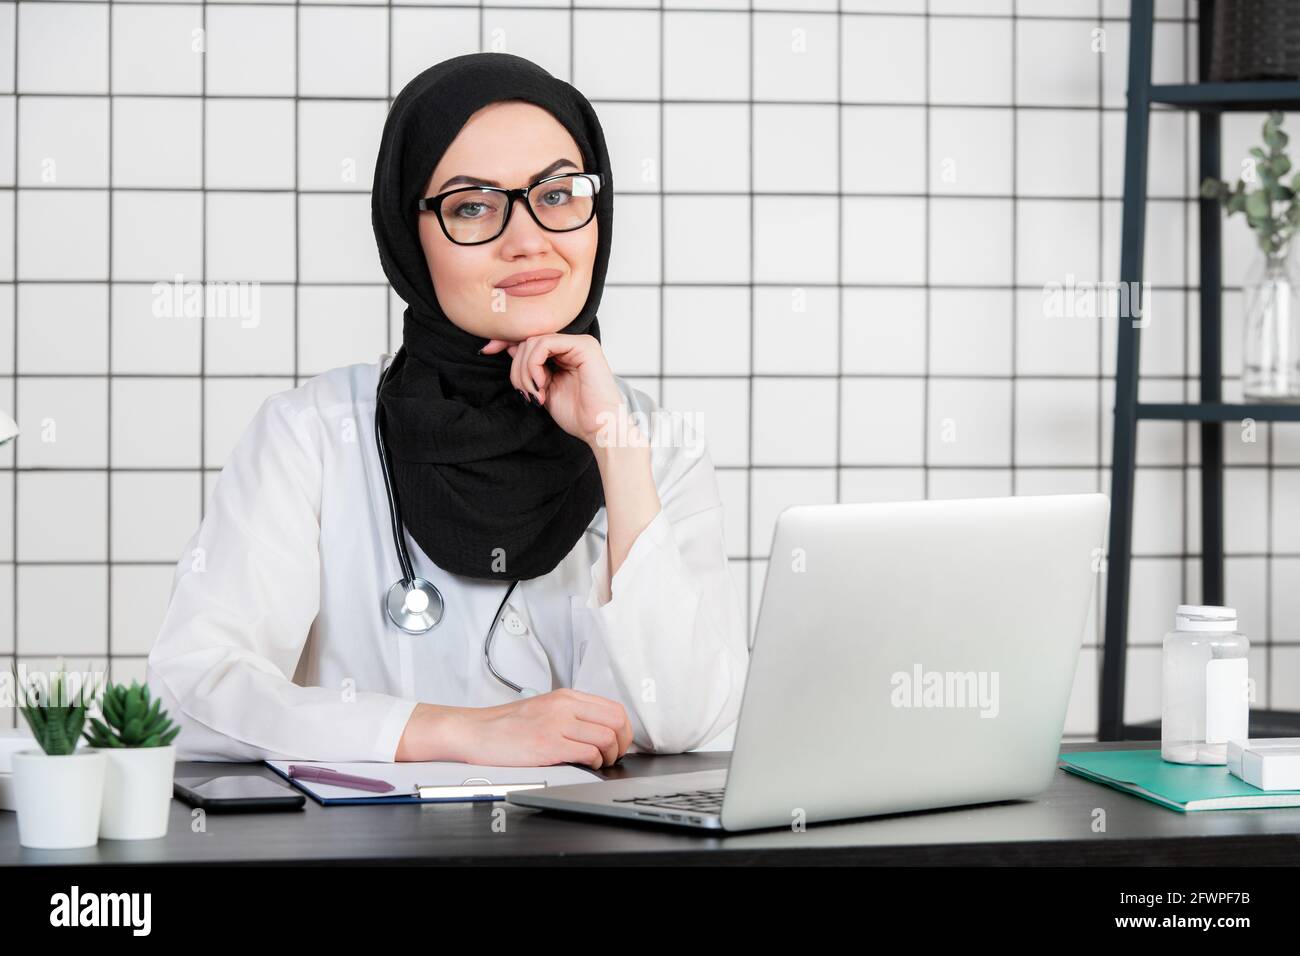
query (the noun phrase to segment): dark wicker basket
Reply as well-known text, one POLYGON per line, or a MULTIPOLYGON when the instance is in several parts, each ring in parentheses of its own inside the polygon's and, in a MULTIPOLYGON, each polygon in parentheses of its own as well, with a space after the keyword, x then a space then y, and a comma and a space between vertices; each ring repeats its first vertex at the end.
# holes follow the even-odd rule
POLYGON ((1214 4, 1211 60, 1208 80, 1215 81, 1264 80, 1292 80, 1300 78, 1300 4, 1294 0, 1219 0, 1214 4))

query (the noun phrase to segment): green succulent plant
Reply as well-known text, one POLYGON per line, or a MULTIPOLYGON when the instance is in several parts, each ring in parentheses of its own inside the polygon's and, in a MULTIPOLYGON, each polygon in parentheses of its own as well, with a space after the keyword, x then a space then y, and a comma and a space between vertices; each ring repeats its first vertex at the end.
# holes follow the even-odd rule
POLYGON ((93 729, 84 735, 91 746, 102 749, 163 747, 169 745, 182 728, 173 724, 166 711, 161 710, 161 698, 151 700, 149 687, 133 680, 129 688, 121 684, 107 684, 101 704, 104 720, 89 718, 93 729))
MULTIPOLYGON (((64 668, 61 663, 59 671, 53 675, 48 688, 43 690, 36 682, 30 682, 23 695, 24 702, 19 708, 45 754, 52 756, 69 755, 73 753, 85 723, 87 709, 93 695, 88 695, 86 685, 82 684, 74 690, 70 689, 64 668)), ((17 671, 13 670, 16 687, 18 683, 17 671)))
POLYGON ((1283 178, 1291 171, 1292 165, 1285 151, 1289 136, 1281 129, 1284 113, 1272 111, 1261 128, 1267 152, 1256 146, 1249 151, 1255 161, 1254 172, 1259 184, 1258 188, 1248 190, 1246 182, 1239 178, 1234 185, 1208 176, 1202 183, 1200 192, 1203 197, 1218 200, 1229 216, 1239 211, 1244 214, 1251 229, 1255 231, 1259 247, 1268 255, 1275 255, 1286 249, 1300 221, 1300 202, 1296 199, 1300 190, 1300 171, 1284 183, 1283 178))

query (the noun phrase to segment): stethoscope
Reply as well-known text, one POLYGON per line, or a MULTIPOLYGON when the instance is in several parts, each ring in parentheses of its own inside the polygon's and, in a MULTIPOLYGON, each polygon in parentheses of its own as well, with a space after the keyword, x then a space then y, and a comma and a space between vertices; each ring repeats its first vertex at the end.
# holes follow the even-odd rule
MULTIPOLYGON (((415 635, 427 633, 437 626, 443 616, 445 604, 442 594, 432 582, 415 576, 404 538, 400 509, 391 481, 387 450, 383 435, 383 407, 378 395, 392 366, 384 368, 383 364, 387 356, 381 358, 381 372, 376 393, 375 434, 395 545, 402 577, 389 588, 384 601, 387 618, 402 631, 415 635)), ((538 696, 538 690, 516 684, 499 673, 493 664, 490 652, 495 631, 509 597, 519 582, 511 583, 497 610, 484 642, 483 653, 488 670, 501 683, 525 697, 538 696)))

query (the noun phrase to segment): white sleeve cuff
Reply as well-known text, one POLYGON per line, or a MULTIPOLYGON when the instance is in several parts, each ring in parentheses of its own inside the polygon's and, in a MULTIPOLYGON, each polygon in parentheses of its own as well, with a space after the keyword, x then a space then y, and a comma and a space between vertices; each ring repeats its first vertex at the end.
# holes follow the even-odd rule
POLYGON ((591 568, 591 582, 585 606, 591 609, 599 609, 613 601, 613 585, 626 578, 634 575, 630 573, 638 564, 642 563, 651 549, 662 546, 670 539, 671 531, 665 510, 661 507, 656 515, 638 535, 611 582, 609 574, 609 548, 607 538, 601 548, 598 558, 591 568))
POLYGON ((382 724, 375 743, 374 760, 384 762, 395 762, 396 753, 406 726, 418 702, 414 700, 399 698, 394 702, 382 724))

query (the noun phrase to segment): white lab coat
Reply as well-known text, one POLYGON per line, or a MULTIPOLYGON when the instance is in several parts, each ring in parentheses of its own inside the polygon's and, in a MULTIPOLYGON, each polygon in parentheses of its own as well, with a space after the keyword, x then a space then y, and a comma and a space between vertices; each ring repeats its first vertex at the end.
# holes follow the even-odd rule
MULTIPOLYGON (((213 488, 209 510, 180 555, 162 628, 148 658, 146 680, 182 729, 176 741, 179 759, 391 761, 416 702, 481 708, 521 698, 493 677, 482 658, 483 639, 509 583, 457 577, 436 567, 407 533, 414 571, 438 586, 447 602, 443 620, 425 635, 405 635, 387 620, 382 601, 399 573, 373 431, 379 362, 338 367, 265 399, 235 446, 213 488)), ((617 379, 631 409, 664 426, 652 448, 652 468, 663 509, 640 533, 611 583, 604 506, 564 560, 547 575, 517 584, 492 644, 493 664, 505 678, 541 692, 567 686, 616 700, 625 706, 634 732, 633 752, 682 752, 706 743, 736 721, 749 660, 741 599, 726 562, 721 501, 708 449, 677 413, 661 410, 647 394, 617 379), (694 447, 671 436, 692 436, 694 447)))

